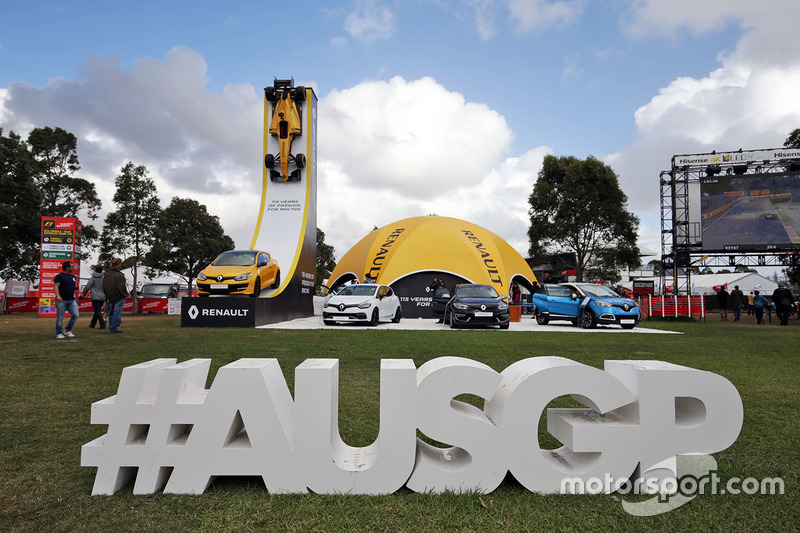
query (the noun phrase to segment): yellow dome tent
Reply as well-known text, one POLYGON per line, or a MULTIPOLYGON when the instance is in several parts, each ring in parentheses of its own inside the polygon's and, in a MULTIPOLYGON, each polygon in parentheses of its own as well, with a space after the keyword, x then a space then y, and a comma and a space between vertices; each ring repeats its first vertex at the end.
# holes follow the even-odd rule
POLYGON ((530 290, 536 278, 523 257, 504 240, 496 234, 472 223, 455 218, 436 216, 423 216, 404 219, 375 230, 363 238, 340 259, 330 278, 329 288, 356 280, 363 281, 367 275, 376 282, 392 286, 402 301, 404 317, 429 316, 424 309, 430 306, 431 295, 426 290, 434 276, 444 280, 450 288, 456 283, 474 283, 492 285, 500 295, 508 295, 511 282, 516 283, 530 290))

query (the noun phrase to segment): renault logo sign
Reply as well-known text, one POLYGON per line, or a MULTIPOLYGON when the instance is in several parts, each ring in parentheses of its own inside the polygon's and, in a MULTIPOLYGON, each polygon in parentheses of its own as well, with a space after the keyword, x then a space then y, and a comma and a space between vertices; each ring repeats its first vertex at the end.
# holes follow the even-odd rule
POLYGON ((486 310, 486 306, 485 304, 481 304, 480 308, 483 312, 484 311, 486 310))
POLYGON ((199 313, 198 308, 194 305, 192 305, 188 311, 188 314, 191 319, 194 320, 196 319, 199 313))
POLYGON ((222 282, 223 281, 223 277, 222 275, 218 275, 216 278, 216 279, 218 282, 222 282))
POLYGON ((342 312, 343 312, 345 308, 345 304, 344 303, 340 303, 338 307, 339 311, 342 312))

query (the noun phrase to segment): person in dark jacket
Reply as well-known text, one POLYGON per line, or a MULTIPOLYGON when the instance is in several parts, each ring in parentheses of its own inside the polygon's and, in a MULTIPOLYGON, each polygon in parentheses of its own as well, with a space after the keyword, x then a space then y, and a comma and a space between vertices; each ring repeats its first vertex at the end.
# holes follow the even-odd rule
POLYGON ((730 294, 730 299, 729 303, 733 311, 734 321, 740 321, 741 310, 744 303, 744 295, 737 284, 734 289, 730 294))
POLYGON ((728 304, 729 294, 726 289, 725 285, 722 285, 716 293, 720 309, 721 320, 727 321, 727 310, 728 304))
POLYGON ((772 298, 776 311, 776 314, 780 321, 780 326, 787 326, 792 306, 793 296, 790 290, 780 283, 773 293, 772 298))
POLYGON ((90 323, 90 328, 94 328, 99 321, 100 329, 105 329, 106 323, 102 313, 102 309, 106 299, 105 293, 103 289, 103 267, 98 265, 92 275, 89 281, 84 287, 82 295, 84 299, 90 293, 94 313, 90 323))
POLYGON ((120 271, 122 262, 120 258, 113 258, 103 280, 103 289, 107 298, 106 309, 109 319, 109 325, 108 329, 109 333, 121 333, 119 327, 121 324, 121 316, 125 301, 129 295, 124 274, 120 271))

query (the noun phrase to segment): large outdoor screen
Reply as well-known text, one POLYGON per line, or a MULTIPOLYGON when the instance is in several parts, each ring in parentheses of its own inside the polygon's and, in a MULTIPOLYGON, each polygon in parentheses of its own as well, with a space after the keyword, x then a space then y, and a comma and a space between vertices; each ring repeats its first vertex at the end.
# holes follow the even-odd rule
POLYGON ((790 173, 741 175, 719 175, 702 178, 700 182, 702 246, 703 251, 716 252, 747 252, 793 250, 800 249, 800 172, 790 173))

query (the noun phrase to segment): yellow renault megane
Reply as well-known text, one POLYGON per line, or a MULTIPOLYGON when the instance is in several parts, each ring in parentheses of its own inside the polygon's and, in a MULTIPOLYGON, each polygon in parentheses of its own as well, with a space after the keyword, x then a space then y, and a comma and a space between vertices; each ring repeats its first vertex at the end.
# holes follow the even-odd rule
POLYGON ((197 278, 197 288, 198 296, 242 294, 258 297, 262 288, 268 287, 276 289, 280 286, 280 269, 277 262, 268 252, 253 250, 233 250, 221 254, 208 266, 200 272, 197 278))

